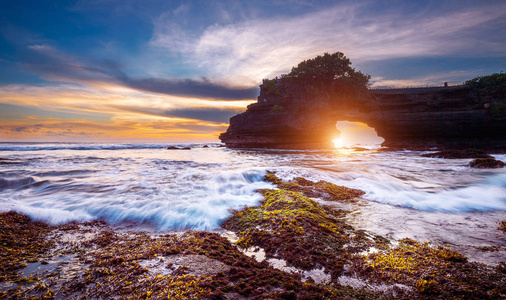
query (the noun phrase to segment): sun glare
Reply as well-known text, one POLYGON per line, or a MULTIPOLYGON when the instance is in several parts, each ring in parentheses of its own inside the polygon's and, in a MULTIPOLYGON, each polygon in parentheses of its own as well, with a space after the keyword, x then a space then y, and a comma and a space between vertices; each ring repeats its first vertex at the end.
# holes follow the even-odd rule
POLYGON ((343 140, 340 138, 337 138, 333 139, 334 146, 335 148, 339 148, 343 147, 343 140))
POLYGON ((340 121, 336 122, 336 127, 340 132, 340 137, 333 139, 334 145, 337 148, 349 147, 354 146, 369 146, 374 145, 378 146, 385 140, 378 136, 374 128, 368 126, 367 124, 359 122, 340 121))

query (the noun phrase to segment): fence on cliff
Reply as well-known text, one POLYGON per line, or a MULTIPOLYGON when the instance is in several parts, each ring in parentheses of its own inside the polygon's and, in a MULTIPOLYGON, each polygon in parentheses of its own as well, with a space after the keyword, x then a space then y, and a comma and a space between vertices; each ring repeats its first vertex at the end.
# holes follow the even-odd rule
POLYGON ((370 88, 369 91, 376 94, 398 94, 396 93, 408 94, 427 93, 448 89, 452 89, 459 88, 464 86, 464 84, 458 84, 460 85, 442 86, 436 86, 428 87, 430 86, 420 87, 414 87, 392 88, 370 88))

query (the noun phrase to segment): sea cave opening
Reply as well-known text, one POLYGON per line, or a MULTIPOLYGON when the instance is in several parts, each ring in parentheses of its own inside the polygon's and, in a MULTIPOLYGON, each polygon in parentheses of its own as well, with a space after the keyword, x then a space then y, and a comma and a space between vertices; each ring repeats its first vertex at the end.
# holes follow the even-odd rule
POLYGON ((341 121, 336 121, 336 127, 340 132, 340 136, 335 138, 333 141, 336 148, 362 147, 367 148, 379 148, 385 140, 377 134, 376 130, 364 123, 359 122, 341 121))

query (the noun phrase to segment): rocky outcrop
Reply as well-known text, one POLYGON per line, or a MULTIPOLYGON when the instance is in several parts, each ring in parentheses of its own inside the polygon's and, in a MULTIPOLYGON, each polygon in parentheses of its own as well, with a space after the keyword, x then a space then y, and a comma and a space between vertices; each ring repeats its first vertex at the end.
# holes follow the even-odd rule
POLYGON ((379 135, 385 139, 384 146, 417 149, 427 149, 432 147, 455 148, 506 148, 506 102, 504 94, 482 95, 468 85, 451 87, 407 89, 370 90, 358 96, 351 102, 329 101, 327 97, 317 95, 309 97, 292 96, 297 93, 270 94, 262 86, 258 102, 248 106, 247 111, 231 118, 228 130, 219 137, 229 148, 333 148, 332 139, 340 135, 335 126, 337 121, 349 121, 362 122, 375 129, 379 135))
POLYGON ((477 150, 469 149, 466 149, 462 150, 449 150, 441 151, 433 153, 429 153, 421 155, 423 157, 438 158, 455 159, 478 158, 492 158, 492 156, 488 155, 486 152, 477 150))
POLYGON ((501 168, 505 167, 505 163, 499 160, 497 160, 493 158, 479 158, 470 162, 469 165, 471 168, 490 169, 497 168, 501 168))

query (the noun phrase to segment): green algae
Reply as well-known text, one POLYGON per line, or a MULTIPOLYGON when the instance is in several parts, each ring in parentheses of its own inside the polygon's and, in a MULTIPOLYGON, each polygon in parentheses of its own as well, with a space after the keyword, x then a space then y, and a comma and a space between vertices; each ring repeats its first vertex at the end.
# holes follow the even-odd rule
MULTIPOLYGON (((311 282, 302 282, 300 275, 287 273, 273 268, 265 262, 261 263, 243 254, 225 238, 215 233, 190 231, 179 234, 150 235, 144 232, 118 232, 101 222, 92 222, 50 227, 44 224, 44 231, 39 231, 41 240, 52 238, 55 242, 48 244, 51 255, 45 258, 49 260, 65 252, 74 251, 76 260, 71 263, 75 266, 62 267, 58 271, 17 279, 14 286, 0 291, 0 298, 16 299, 21 298, 53 299, 58 298, 87 299, 92 298, 143 299, 221 299, 243 297, 251 299, 335 299, 344 292, 333 287, 317 285, 311 282), (146 261, 162 261, 173 256, 200 255, 227 265, 226 271, 220 270, 203 275, 193 274, 191 268, 185 265, 178 266, 160 265, 164 272, 158 273, 144 266, 146 261), (82 234, 93 236, 91 238, 68 242, 61 236, 67 234, 78 237, 82 234)), ((11 213, 0 215, 0 219, 13 228, 17 228, 21 225, 32 228, 42 225, 21 214, 11 213)), ((12 231, 5 231, 5 239, 16 234, 12 231)))
POLYGON ((352 267, 357 273, 361 274, 362 278, 378 283, 400 283, 412 287, 418 293, 418 297, 430 299, 435 297, 443 299, 500 299, 506 295, 506 278, 504 274, 482 264, 469 262, 467 258, 458 252, 446 247, 433 245, 427 242, 421 243, 406 238, 402 240, 397 247, 364 256, 354 257, 352 267))
MULTIPOLYGON (((305 196, 300 192, 281 189, 279 190, 260 190, 264 197, 260 207, 249 207, 241 211, 235 211, 233 215, 221 225, 225 228, 235 232, 240 238, 237 243, 242 248, 257 246, 265 250, 267 257, 283 259, 290 265, 306 270, 322 268, 335 280, 342 272, 344 264, 351 254, 361 251, 375 245, 374 239, 370 238, 365 232, 356 230, 345 222, 326 212, 331 212, 331 208, 325 209, 315 201, 305 196)), ((287 186, 272 174, 267 175, 280 186, 287 186)), ((343 215, 343 211, 332 211, 333 215, 343 215)))
POLYGON ((299 192, 308 197, 319 198, 328 201, 335 201, 354 202, 354 199, 366 193, 363 191, 336 185, 326 181, 321 180, 316 182, 300 177, 296 177, 291 181, 283 181, 275 175, 275 172, 269 172, 265 175, 264 180, 275 184, 278 188, 286 190, 299 192))

